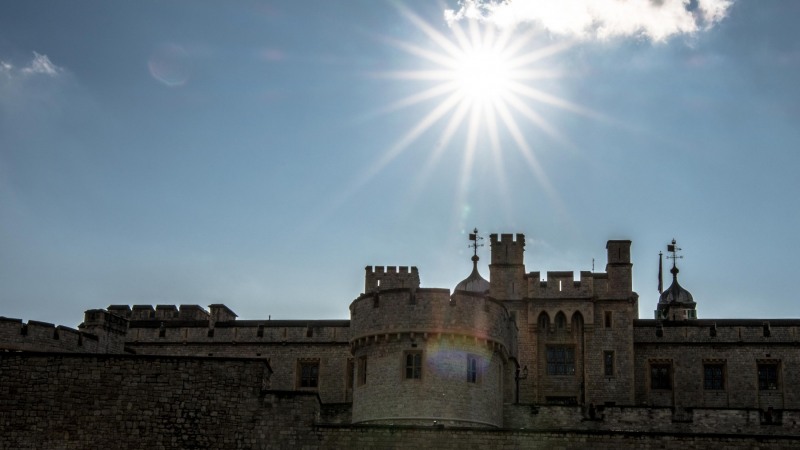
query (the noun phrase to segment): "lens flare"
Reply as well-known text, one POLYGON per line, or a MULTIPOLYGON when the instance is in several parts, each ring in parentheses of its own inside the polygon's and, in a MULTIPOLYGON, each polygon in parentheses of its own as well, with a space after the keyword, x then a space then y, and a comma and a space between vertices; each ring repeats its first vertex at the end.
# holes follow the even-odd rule
POLYGON ((179 45, 170 43, 168 44, 163 44, 156 48, 148 61, 148 68, 150 73, 156 80, 169 87, 178 87, 182 86, 188 81, 189 73, 188 55, 185 49, 179 45))

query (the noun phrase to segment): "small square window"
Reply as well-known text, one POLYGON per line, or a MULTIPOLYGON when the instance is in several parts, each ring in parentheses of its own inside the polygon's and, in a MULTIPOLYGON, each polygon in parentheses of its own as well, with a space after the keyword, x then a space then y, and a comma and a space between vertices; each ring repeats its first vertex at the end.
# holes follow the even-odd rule
POLYGON ((708 363, 704 365, 704 390, 725 390, 724 374, 725 368, 724 364, 718 363, 708 363))

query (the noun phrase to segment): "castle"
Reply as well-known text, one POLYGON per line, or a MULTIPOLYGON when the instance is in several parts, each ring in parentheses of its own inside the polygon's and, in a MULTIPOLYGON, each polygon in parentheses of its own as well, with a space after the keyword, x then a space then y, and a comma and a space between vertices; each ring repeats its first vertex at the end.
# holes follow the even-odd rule
POLYGON ((636 440, 655 440, 667 448, 704 448, 720 441, 733 448, 750 448, 756 442, 772 447, 795 447, 800 439, 800 319, 741 320, 697 318, 694 297, 678 283, 678 269, 673 260, 671 285, 661 293, 652 319, 639 319, 638 296, 632 289, 631 240, 608 240, 606 272, 582 272, 576 281, 573 272, 525 272, 525 235, 491 234, 490 282, 478 272, 478 238, 476 229, 472 273, 452 290, 422 287, 417 267, 366 267, 364 291, 350 305, 350 320, 241 320, 224 304, 209 305, 208 310, 196 305, 117 305, 87 311, 78 330, 30 320, 0 319, 0 448, 79 448, 146 444, 164 448, 213 447, 276 448, 402 448, 408 446, 455 448, 468 444, 522 446, 557 444, 569 448, 633 445, 636 440))

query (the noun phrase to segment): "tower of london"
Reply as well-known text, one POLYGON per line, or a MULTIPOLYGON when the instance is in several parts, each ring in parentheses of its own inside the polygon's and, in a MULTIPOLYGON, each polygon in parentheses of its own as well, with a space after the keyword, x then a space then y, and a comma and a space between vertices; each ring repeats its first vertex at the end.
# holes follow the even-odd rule
POLYGON ((29 320, 0 318, 0 448, 139 448, 146 445, 161 448, 458 448, 469 444, 520 447, 555 444, 567 448, 633 446, 644 441, 667 447, 704 448, 720 441, 733 448, 750 448, 757 442, 773 447, 795 447, 800 441, 800 319, 715 319, 696 316, 696 299, 678 283, 679 270, 673 259, 671 284, 652 302, 653 318, 639 318, 639 296, 632 288, 631 240, 608 240, 605 271, 528 271, 524 262, 526 240, 523 234, 491 234, 488 281, 479 273, 476 229, 471 273, 453 288, 424 286, 424 272, 417 267, 366 266, 363 290, 349 303, 349 320, 288 320, 240 319, 227 305, 113 305, 88 311, 77 329, 29 320))

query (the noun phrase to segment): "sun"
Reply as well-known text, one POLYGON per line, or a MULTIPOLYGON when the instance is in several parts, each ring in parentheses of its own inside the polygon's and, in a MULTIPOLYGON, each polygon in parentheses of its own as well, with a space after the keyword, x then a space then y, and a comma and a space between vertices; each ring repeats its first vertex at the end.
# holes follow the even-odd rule
POLYGON ((456 83, 459 94, 464 100, 480 104, 481 103, 499 101, 503 99, 509 92, 512 80, 512 73, 508 59, 502 51, 489 47, 468 48, 457 56, 453 69, 452 78, 456 83))
MULTIPOLYGON (((479 143, 487 143, 479 150, 490 152, 494 161, 498 189, 507 193, 503 169, 506 159, 500 142, 507 143, 520 154, 545 194, 560 205, 558 198, 537 158, 537 153, 527 138, 531 126, 569 147, 569 140, 537 110, 537 105, 546 105, 590 116, 597 114, 543 90, 543 79, 557 79, 563 75, 547 62, 573 44, 567 41, 542 45, 536 31, 511 28, 500 29, 493 25, 472 20, 454 23, 447 28, 434 26, 399 3, 399 11, 419 32, 413 40, 401 40, 383 37, 388 44, 414 57, 418 63, 408 69, 371 73, 375 77, 412 82, 422 88, 380 109, 377 113, 386 114, 417 105, 430 105, 429 110, 414 123, 362 173, 335 203, 340 204, 364 186, 436 124, 442 124, 440 135, 425 164, 419 172, 415 190, 421 191, 434 166, 459 133, 466 132, 460 159, 461 169, 459 196, 465 197, 479 143)), ((456 198, 456 203, 467 204, 456 198)))

